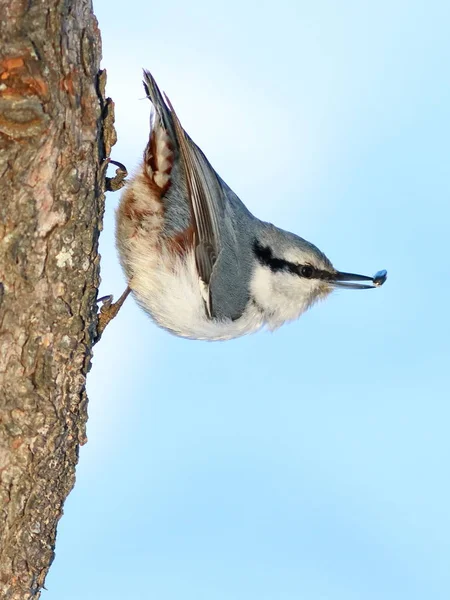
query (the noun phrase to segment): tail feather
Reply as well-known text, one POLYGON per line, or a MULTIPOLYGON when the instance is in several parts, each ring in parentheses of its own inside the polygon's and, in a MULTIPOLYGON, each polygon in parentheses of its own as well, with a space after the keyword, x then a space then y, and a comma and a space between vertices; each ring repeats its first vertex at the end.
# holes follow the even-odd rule
POLYGON ((172 141, 176 140, 174 125, 170 110, 153 76, 149 71, 144 69, 143 74, 144 78, 143 83, 146 95, 151 102, 164 127, 172 141))
POLYGON ((170 176, 175 158, 174 151, 177 145, 173 120, 170 110, 165 101, 153 77, 149 71, 143 70, 144 78, 143 82, 146 93, 154 108, 155 112, 155 116, 152 121, 150 134, 148 143, 144 153, 144 167, 147 174, 153 182, 159 189, 161 193, 165 193, 168 189, 170 185, 170 176))

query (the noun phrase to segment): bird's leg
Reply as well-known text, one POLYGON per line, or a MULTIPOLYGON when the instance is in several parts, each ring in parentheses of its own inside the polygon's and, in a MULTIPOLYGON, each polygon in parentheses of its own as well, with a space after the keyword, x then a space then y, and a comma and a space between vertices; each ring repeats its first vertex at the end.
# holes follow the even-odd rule
POLYGON ((97 300, 97 302, 102 302, 102 305, 98 314, 97 335, 96 342, 99 340, 109 322, 116 316, 131 291, 131 287, 127 287, 116 303, 112 303, 113 295, 105 296, 97 300))
MULTIPOLYGON (((107 325, 118 313, 121 307, 130 293, 131 290, 128 286, 117 302, 113 303, 113 296, 111 295, 100 298, 96 301, 103 303, 98 314, 97 333, 94 343, 98 342, 103 332, 107 325)), ((102 166, 103 173, 105 174, 105 190, 113 192, 119 190, 125 185, 125 179, 128 174, 126 167, 121 163, 108 158, 104 162, 102 166), (106 171, 109 164, 113 164, 117 166, 116 175, 111 178, 106 176, 106 171)))
POLYGON ((128 174, 126 167, 120 162, 109 159, 105 160, 105 171, 109 164, 113 164, 117 166, 116 174, 113 178, 105 177, 105 189, 112 192, 116 191, 122 188, 125 184, 125 179, 128 174))

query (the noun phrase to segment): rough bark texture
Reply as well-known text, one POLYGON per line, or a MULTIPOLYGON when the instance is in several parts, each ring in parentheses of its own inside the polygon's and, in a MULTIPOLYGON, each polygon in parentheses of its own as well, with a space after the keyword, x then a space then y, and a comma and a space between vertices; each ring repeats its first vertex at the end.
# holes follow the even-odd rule
POLYGON ((86 405, 85 380, 96 330, 96 297, 99 278, 99 260, 97 245, 103 211, 103 160, 109 153, 111 140, 103 139, 105 113, 111 105, 103 100, 104 75, 99 74, 100 36, 90 0, 0 0, 0 409, 0 599, 20 599, 37 598, 53 558, 57 523, 62 513, 63 502, 73 486, 79 445, 85 442, 86 405))

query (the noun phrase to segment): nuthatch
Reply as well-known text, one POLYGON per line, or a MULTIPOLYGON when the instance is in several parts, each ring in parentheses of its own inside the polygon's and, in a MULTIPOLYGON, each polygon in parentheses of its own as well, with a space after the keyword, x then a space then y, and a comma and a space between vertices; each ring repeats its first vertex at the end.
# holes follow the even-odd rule
POLYGON ((366 289, 381 286, 387 278, 386 270, 370 277, 337 271, 326 256, 314 245, 292 233, 280 229, 253 216, 240 200, 215 171, 203 153, 183 129, 167 96, 163 97, 152 75, 144 70, 144 87, 154 109, 149 140, 145 150, 142 164, 126 186, 117 213, 117 247, 129 285, 137 301, 158 325, 182 337, 207 340, 227 340, 255 331, 264 326, 274 329, 298 317, 319 299, 325 297, 336 288, 366 289))

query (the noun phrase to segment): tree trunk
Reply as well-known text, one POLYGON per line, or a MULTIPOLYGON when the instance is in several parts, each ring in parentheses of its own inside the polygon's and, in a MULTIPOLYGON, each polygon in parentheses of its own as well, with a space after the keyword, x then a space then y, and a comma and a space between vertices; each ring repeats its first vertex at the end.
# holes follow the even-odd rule
POLYGON ((99 73, 101 50, 100 34, 90 0, 0 0, 0 215, 0 536, 0 599, 38 598, 54 554, 56 528, 64 501, 74 484, 79 445, 86 441, 87 402, 85 380, 90 363, 92 346, 96 336, 96 299, 99 276, 98 239, 104 207, 104 175, 102 166, 114 140, 112 102, 104 100, 105 73, 99 73))

